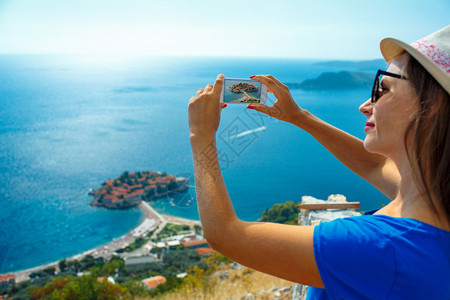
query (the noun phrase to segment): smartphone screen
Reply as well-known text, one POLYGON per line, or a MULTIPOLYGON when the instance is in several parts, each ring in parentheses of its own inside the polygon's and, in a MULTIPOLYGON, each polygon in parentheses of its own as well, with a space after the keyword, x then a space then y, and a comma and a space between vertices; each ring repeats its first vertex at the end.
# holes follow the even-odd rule
POLYGON ((248 104, 252 103, 261 104, 265 104, 267 99, 267 86, 257 81, 253 80, 247 79, 225 78, 220 100, 221 102, 229 104, 248 104))

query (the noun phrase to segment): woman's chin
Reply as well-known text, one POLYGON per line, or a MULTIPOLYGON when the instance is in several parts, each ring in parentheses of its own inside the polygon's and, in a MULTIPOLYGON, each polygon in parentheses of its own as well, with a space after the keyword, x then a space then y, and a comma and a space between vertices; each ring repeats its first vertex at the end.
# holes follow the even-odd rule
POLYGON ((369 152, 374 153, 378 153, 375 141, 371 138, 370 137, 366 137, 363 144, 364 144, 364 148, 369 152))

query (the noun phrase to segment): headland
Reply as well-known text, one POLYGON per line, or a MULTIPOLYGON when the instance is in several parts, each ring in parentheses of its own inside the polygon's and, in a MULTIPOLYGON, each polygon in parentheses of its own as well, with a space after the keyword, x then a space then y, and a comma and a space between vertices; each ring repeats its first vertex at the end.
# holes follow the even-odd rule
MULTIPOLYGON (((146 202, 156 198, 165 197, 172 193, 180 193, 186 191, 189 185, 188 179, 181 177, 175 177, 165 172, 144 171, 140 172, 131 172, 126 171, 115 180, 109 179, 99 187, 92 190, 88 193, 95 198, 90 205, 95 206, 102 206, 111 209, 125 209, 131 207, 138 206, 143 212, 145 216, 138 226, 121 236, 114 239, 110 242, 67 258, 65 260, 77 260, 87 255, 91 255, 95 258, 101 257, 108 261, 115 254, 117 250, 122 249, 133 243, 138 238, 147 236, 149 232, 161 230, 166 224, 168 220, 162 215, 157 212, 146 202)), ((31 273, 50 267, 58 267, 58 261, 54 261, 46 264, 24 270, 13 272, 16 282, 28 280, 31 273)), ((166 216, 170 221, 174 221, 178 223, 189 225, 201 223, 198 221, 166 216)))
POLYGON ((123 209, 139 205, 143 201, 149 201, 155 198, 165 197, 172 193, 178 193, 186 191, 189 183, 187 178, 181 177, 175 177, 165 172, 162 173, 153 171, 131 172, 126 171, 115 179, 109 179, 100 186, 88 192, 95 198, 90 205, 95 206, 101 206, 112 209, 123 209))

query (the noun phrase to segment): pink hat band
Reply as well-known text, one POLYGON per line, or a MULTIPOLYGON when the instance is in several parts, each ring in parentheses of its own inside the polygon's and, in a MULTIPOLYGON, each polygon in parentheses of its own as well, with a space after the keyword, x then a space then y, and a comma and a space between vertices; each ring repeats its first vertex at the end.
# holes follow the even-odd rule
POLYGON ((383 56, 389 64, 390 63, 406 51, 408 53, 419 62, 428 73, 450 94, 450 25, 449 25, 411 44, 409 44, 394 38, 386 38, 381 41, 380 46, 383 56))
POLYGON ((411 46, 419 51, 430 59, 435 63, 442 69, 447 73, 450 74, 450 58, 445 52, 435 45, 429 41, 425 39, 421 39, 412 43, 411 46))

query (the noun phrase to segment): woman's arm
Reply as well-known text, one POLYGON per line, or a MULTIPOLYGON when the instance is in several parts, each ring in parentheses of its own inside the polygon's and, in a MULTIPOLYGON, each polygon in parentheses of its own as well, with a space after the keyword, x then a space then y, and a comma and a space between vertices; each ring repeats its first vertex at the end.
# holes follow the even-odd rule
POLYGON ((306 131, 310 134, 328 150, 339 160, 350 169, 373 185, 388 197, 392 199, 396 196, 400 179, 399 173, 394 163, 386 157, 368 152, 364 147, 363 142, 359 139, 321 120, 305 110, 300 108, 293 99, 289 91, 288 87, 281 83, 271 75, 251 76, 251 78, 267 85, 270 92, 274 93, 277 100, 272 107, 260 104, 251 104, 249 107, 273 117, 293 124, 306 131))
POLYGON ((245 222, 238 219, 236 215, 225 185, 220 169, 215 141, 215 137, 219 122, 221 109, 219 101, 220 92, 223 85, 223 76, 219 76, 214 86, 209 85, 204 89, 199 90, 196 97, 191 98, 189 105, 189 121, 191 136, 190 136, 193 155, 198 208, 206 239, 213 248, 233 260, 254 269, 296 282, 318 287, 324 287, 314 258, 313 241, 313 227, 285 225, 268 223, 259 223, 245 222))

